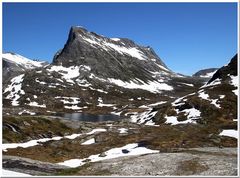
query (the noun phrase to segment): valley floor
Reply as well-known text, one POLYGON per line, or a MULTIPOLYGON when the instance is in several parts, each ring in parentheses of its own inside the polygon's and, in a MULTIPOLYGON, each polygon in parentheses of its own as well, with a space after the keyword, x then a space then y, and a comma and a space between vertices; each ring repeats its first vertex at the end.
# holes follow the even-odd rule
POLYGON ((32 175, 79 175, 83 176, 90 175, 133 176, 197 175, 220 176, 237 176, 237 138, 220 135, 220 131, 213 127, 203 127, 197 124, 146 126, 132 123, 124 119, 123 120, 102 122, 76 122, 60 118, 45 116, 5 116, 3 119, 3 165, 4 173, 13 173, 8 171, 17 172, 32 175))
POLYGON ((90 175, 100 175, 123 176, 173 176, 180 175, 203 176, 237 176, 237 148, 231 148, 205 147, 207 148, 200 148, 184 149, 174 153, 159 153, 136 156, 130 156, 106 160, 99 162, 84 164, 86 165, 76 168, 67 168, 63 166, 55 165, 38 161, 11 156, 4 156, 3 159, 4 164, 3 165, 4 169, 8 169, 12 171, 22 172, 31 175, 44 175, 47 171, 49 176, 51 171, 57 171, 51 175, 79 175, 83 176, 90 175), (13 167, 14 164, 17 167, 13 167))

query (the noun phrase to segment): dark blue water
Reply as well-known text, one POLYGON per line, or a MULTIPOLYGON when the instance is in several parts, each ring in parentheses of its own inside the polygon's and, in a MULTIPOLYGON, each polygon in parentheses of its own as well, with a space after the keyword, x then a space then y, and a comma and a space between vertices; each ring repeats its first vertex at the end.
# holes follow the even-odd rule
POLYGON ((77 121, 94 122, 111 121, 116 121, 120 119, 121 118, 117 115, 110 114, 100 115, 96 115, 84 113, 60 113, 56 115, 59 116, 66 118, 64 119, 68 119, 77 121))

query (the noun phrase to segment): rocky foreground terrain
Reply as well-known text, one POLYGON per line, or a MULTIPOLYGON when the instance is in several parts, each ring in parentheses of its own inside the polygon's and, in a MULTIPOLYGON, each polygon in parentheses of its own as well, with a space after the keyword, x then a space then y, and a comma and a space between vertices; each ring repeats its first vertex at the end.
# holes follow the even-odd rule
POLYGON ((237 176, 237 147, 238 143, 237 110, 238 82, 239 78, 237 68, 239 56, 235 55, 228 64, 218 69, 212 69, 201 71, 192 76, 185 76, 171 71, 149 46, 145 47, 136 44, 131 40, 124 38, 108 38, 89 31, 81 27, 71 27, 67 42, 55 55, 51 64, 38 61, 33 61, 14 53, 3 53, 3 142, 2 146, 3 156, 3 169, 33 175, 118 175, 127 176, 134 175, 138 176, 157 175, 192 175, 237 176))

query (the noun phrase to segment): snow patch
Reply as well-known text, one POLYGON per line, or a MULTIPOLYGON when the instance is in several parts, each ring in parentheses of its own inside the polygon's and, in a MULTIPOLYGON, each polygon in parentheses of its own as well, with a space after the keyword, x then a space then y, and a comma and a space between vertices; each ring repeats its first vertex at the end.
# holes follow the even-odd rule
POLYGON ((180 83, 191 87, 195 86, 193 84, 185 83, 180 83))
POLYGON ((153 93, 158 93, 164 90, 168 91, 173 90, 173 87, 165 83, 163 83, 155 81, 149 81, 146 83, 137 83, 133 81, 125 82, 119 79, 109 78, 108 79, 109 82, 121 87, 131 89, 140 89, 149 91, 153 93))
POLYGON ((98 128, 97 129, 93 129, 93 130, 87 133, 81 134, 73 134, 66 136, 62 137, 58 136, 50 138, 44 138, 36 140, 31 140, 27 142, 21 143, 12 143, 2 144, 2 149, 3 151, 7 151, 7 149, 15 148, 20 147, 25 148, 35 146, 40 144, 41 143, 53 140, 60 140, 64 138, 70 139, 74 139, 82 135, 91 135, 98 132, 104 132, 108 131, 106 129, 98 128))
POLYGON ((208 100, 209 96, 209 95, 203 92, 200 92, 199 95, 199 97, 203 99, 208 100))
POLYGON ((118 38, 111 38, 111 40, 116 41, 120 41, 120 39, 118 38))
POLYGON ((81 145, 87 145, 94 144, 95 143, 95 139, 93 138, 90 139, 82 143, 81 145))
POLYGON ((165 118, 167 119, 165 123, 168 124, 174 125, 183 124, 192 123, 196 123, 194 122, 190 119, 191 120, 179 121, 178 121, 176 116, 166 116, 165 118))
POLYGON ((198 110, 194 108, 190 108, 192 109, 187 109, 180 111, 178 109, 174 110, 178 113, 180 113, 184 112, 185 117, 187 114, 187 119, 184 121, 178 121, 176 116, 165 116, 166 121, 165 123, 173 125, 182 124, 193 123, 195 124, 197 119, 199 119, 201 114, 202 113, 198 110))
POLYGON ((159 102, 147 105, 148 107, 152 107, 157 106, 168 102, 166 101, 161 101, 159 102))
POLYGON ((46 105, 44 104, 41 105, 34 101, 32 103, 31 101, 28 105, 33 107, 37 107, 46 108, 46 105))
POLYGON ((140 124, 151 125, 155 125, 155 124, 152 120, 152 118, 156 115, 158 111, 153 111, 153 113, 151 108, 148 108, 148 110, 144 112, 140 113, 137 112, 127 113, 125 115, 131 114, 130 119, 131 117, 131 122, 137 123, 140 124))
POLYGON ((38 83, 43 84, 41 85, 46 85, 48 83, 41 81, 40 82, 38 78, 37 78, 34 80, 38 83))
POLYGON ((44 62, 34 61, 29 59, 17 54, 7 53, 3 53, 2 55, 2 59, 3 58, 12 63, 18 64, 28 69, 32 69, 38 67, 42 67, 44 64, 44 62))
POLYGON ((9 177, 24 177, 27 176, 25 177, 31 176, 31 175, 23 173, 13 171, 2 169, 2 176, 6 177, 4 176, 9 177))
POLYGON ((10 92, 6 97, 6 99, 10 99, 13 101, 11 102, 13 106, 18 106, 19 104, 18 99, 20 98, 20 94, 23 95, 25 94, 24 90, 22 90, 22 83, 24 79, 24 74, 20 74, 22 75, 17 76, 12 79, 11 80, 11 84, 9 85, 8 86, 4 91, 4 93, 9 92, 10 92))
POLYGON ((37 114, 35 112, 31 112, 27 110, 24 110, 20 112, 19 111, 18 115, 26 114, 35 115, 37 114))
POLYGON ((211 104, 215 105, 217 108, 221 108, 220 104, 217 103, 218 99, 212 99, 211 102, 211 104))
POLYGON ((150 154, 155 153, 159 153, 159 151, 157 150, 152 150, 144 147, 140 147, 139 148, 138 143, 131 143, 133 144, 128 144, 122 147, 117 148, 113 148, 103 153, 107 156, 101 157, 100 154, 92 155, 87 158, 81 159, 73 159, 67 160, 63 162, 58 163, 58 164, 63 165, 70 167, 76 167, 84 165, 86 162, 86 160, 89 160, 89 162, 95 162, 110 159, 127 156, 138 155, 150 154))
POLYGON ((71 79, 78 77, 80 75, 79 71, 80 67, 83 67, 81 66, 72 66, 68 67, 58 66, 53 66, 49 69, 46 69, 50 72, 57 72, 63 76, 61 77, 67 81, 67 82, 75 84, 75 82, 71 79))
POLYGON ((216 71, 205 73, 207 74, 201 75, 199 76, 202 78, 210 78, 214 75, 217 70, 214 70, 216 71))
POLYGON ((238 76, 230 76, 231 78, 231 82, 230 83, 234 86, 238 88, 234 90, 233 89, 233 93, 238 96, 239 90, 238 92, 239 78, 238 76))
POLYGON ((118 129, 120 134, 128 133, 128 129, 124 128, 120 128, 118 129))
POLYGON ((74 110, 79 110, 83 108, 76 105, 71 105, 73 106, 64 106, 64 108, 74 110))
POLYGON ((80 37, 84 40, 92 45, 92 47, 104 49, 106 51, 115 51, 123 55, 127 55, 131 56, 140 60, 146 60, 147 58, 142 51, 141 51, 134 47, 126 48, 128 47, 118 45, 116 44, 110 43, 104 40, 98 39, 94 37, 90 38, 92 39, 86 37, 79 34, 80 37))
POLYGON ((218 135, 222 136, 226 136, 238 139, 239 135, 239 134, 238 130, 231 129, 228 129, 224 130, 218 135))
POLYGON ((116 105, 114 104, 105 104, 104 105, 103 100, 100 96, 98 99, 98 103, 99 102, 97 106, 100 107, 112 107, 116 105))

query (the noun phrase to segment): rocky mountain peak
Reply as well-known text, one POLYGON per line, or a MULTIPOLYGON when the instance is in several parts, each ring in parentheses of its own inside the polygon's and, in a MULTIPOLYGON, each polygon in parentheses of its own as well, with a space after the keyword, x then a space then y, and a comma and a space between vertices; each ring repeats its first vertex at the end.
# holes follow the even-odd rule
POLYGON ((102 77, 107 78, 111 78, 120 79, 128 82, 130 78, 138 78, 144 81, 153 80, 151 72, 161 72, 169 74, 172 73, 157 55, 151 47, 145 47, 138 45, 134 42, 126 38, 111 38, 105 37, 94 32, 90 32, 82 27, 71 27, 69 34, 68 39, 63 49, 57 52, 53 60, 53 65, 60 65, 65 67, 86 65, 90 67, 93 74, 102 77))

